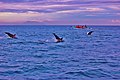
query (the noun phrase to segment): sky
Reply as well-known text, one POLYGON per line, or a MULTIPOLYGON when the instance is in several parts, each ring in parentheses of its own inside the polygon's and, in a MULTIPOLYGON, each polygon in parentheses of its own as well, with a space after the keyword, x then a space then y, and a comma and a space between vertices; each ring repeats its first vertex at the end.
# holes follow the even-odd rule
POLYGON ((0 0, 0 24, 47 24, 47 25, 51 24, 55 25, 72 24, 90 24, 109 25, 111 24, 116 25, 120 25, 120 0, 0 0))

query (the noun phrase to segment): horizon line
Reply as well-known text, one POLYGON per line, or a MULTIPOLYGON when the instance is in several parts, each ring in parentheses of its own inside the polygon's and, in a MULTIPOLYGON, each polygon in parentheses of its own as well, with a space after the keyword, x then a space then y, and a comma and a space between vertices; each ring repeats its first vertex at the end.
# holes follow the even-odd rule
POLYGON ((120 26, 120 24, 0 24, 1 25, 96 25, 100 26, 98 25, 104 26, 111 25, 116 26, 120 26))
POLYGON ((111 25, 120 26, 120 24, 0 24, 1 25, 111 25))

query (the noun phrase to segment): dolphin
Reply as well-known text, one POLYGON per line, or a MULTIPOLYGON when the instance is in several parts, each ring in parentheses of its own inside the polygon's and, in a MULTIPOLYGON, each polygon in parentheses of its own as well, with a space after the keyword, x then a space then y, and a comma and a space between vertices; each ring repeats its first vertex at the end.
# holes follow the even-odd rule
POLYGON ((87 32, 87 35, 91 35, 94 31, 89 31, 91 32, 87 32))
POLYGON ((7 34, 10 38, 14 38, 17 39, 16 34, 12 34, 8 32, 5 32, 5 34, 7 34))
POLYGON ((55 37, 57 41, 55 42, 63 42, 63 38, 58 37, 54 32, 53 34, 55 37))

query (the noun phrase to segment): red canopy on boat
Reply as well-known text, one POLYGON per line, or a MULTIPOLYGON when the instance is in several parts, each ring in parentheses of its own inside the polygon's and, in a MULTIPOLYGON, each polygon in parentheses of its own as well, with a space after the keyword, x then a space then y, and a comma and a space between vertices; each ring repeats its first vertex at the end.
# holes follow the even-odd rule
POLYGON ((86 28, 88 28, 86 26, 78 25, 74 27, 77 28, 83 28, 81 29, 86 28))

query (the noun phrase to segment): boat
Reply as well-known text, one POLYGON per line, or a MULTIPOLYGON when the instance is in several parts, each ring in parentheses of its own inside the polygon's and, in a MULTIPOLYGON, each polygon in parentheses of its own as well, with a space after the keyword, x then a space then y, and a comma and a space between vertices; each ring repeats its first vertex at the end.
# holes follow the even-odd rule
POLYGON ((73 27, 77 28, 84 29, 88 27, 85 25, 77 25, 73 27))

